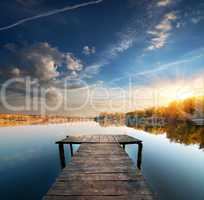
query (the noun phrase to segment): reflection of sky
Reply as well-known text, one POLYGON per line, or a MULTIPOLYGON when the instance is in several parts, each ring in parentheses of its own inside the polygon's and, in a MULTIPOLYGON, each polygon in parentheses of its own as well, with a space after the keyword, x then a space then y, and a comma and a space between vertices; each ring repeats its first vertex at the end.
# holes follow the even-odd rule
MULTIPOLYGON (((142 134, 131 131, 130 135, 137 137, 144 141, 143 158, 143 173, 150 183, 153 189, 160 193, 160 197, 163 199, 203 199, 204 195, 203 191, 204 183, 204 173, 203 169, 204 165, 204 152, 201 150, 199 150, 197 145, 193 145, 187 146, 182 144, 170 142, 164 135, 151 135, 142 131, 142 134)), ((128 148, 131 157, 136 158, 135 152, 136 153, 135 149, 128 148)))
MULTIPOLYGON (((17 198, 26 199, 40 199, 40 195, 44 194, 53 182, 59 171, 58 149, 54 142, 59 139, 61 139, 70 134, 124 134, 126 133, 144 141, 143 156, 142 171, 151 187, 157 192, 161 198, 166 200, 175 199, 194 199, 199 200, 204 198, 203 187, 204 189, 204 152, 198 149, 198 145, 191 145, 187 146, 182 144, 171 142, 163 135, 153 135, 140 131, 125 127, 100 127, 98 124, 94 123, 84 123, 68 125, 54 125, 32 126, 1 128, 0 133, 1 138, 0 143, 0 174, 1 178, 0 183, 1 192, 5 200, 17 198), (7 195, 8 187, 10 192, 7 195), (32 188, 34 184, 36 188, 32 188)), ((137 149, 136 145, 128 145, 126 149, 133 161, 136 162, 137 149)), ((65 148, 66 158, 70 161, 70 155, 69 148, 65 148)))
MULTIPOLYGON (((29 127, 29 129, 26 125, 25 127, 21 127, 15 128, 17 127, 7 128, 1 128, 1 137, 0 144, 1 148, 0 157, 1 162, 6 163, 7 167, 11 165, 15 165, 15 162, 21 161, 22 162, 32 159, 37 159, 46 154, 50 154, 52 153, 48 151, 53 147, 49 144, 53 144, 55 139, 56 139, 56 136, 53 136, 53 132, 51 131, 56 131, 55 127, 44 126, 44 129, 39 126, 34 127, 36 126, 29 127), (46 128, 46 133, 45 131, 46 128)), ((1 164, 0 170, 3 170, 2 169, 4 165, 1 164)))

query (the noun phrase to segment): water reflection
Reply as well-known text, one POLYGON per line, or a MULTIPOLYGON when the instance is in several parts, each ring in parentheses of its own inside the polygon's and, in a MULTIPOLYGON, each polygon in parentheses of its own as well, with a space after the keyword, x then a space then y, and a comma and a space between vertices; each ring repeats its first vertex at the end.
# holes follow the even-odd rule
POLYGON ((200 149, 204 149, 204 129, 203 127, 193 126, 186 123, 177 123, 179 124, 171 125, 167 125, 164 127, 159 127, 161 128, 155 127, 142 127, 148 132, 154 134, 162 134, 166 133, 166 137, 171 140, 170 141, 188 145, 193 144, 198 144, 200 149))
MULTIPOLYGON (((190 199, 200 200, 204 200, 204 173, 203 169, 204 163, 204 155, 203 150, 198 149, 197 145, 183 145, 173 142, 166 138, 166 134, 161 134, 164 130, 158 131, 153 134, 131 128, 125 126, 121 127, 101 127, 98 123, 92 122, 67 124, 39 126, 29 126, 0 128, 0 133, 1 137, 0 142, 0 189, 1 199, 6 200, 16 199, 27 200, 40 200, 54 182, 60 171, 58 148, 55 142, 64 138, 68 135, 85 134, 127 134, 143 141, 144 146, 142 154, 142 173, 153 191, 158 194, 159 199, 164 200, 192 200, 190 199)), ((126 145, 125 149, 135 164, 137 163, 137 145, 126 145)), ((70 162, 71 158, 70 147, 65 144, 65 154, 66 162, 70 162)), ((80 145, 73 145, 74 153, 80 145)))
POLYGON ((197 126, 187 122, 169 123, 170 124, 166 123, 164 125, 160 126, 156 126, 138 125, 139 124, 135 125, 129 120, 128 121, 122 120, 115 120, 110 119, 102 120, 98 120, 99 124, 103 127, 113 126, 122 126, 126 125, 129 127, 141 130, 143 130, 152 134, 158 135, 159 134, 166 134, 166 136, 170 141, 179 143, 187 145, 195 144, 199 145, 199 149, 204 149, 204 127, 202 126, 197 126))

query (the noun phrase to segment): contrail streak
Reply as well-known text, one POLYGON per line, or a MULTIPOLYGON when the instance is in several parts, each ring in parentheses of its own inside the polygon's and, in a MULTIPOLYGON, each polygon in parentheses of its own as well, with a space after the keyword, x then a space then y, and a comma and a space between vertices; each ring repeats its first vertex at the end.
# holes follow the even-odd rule
POLYGON ((32 21, 36 19, 47 17, 53 15, 67 11, 72 10, 79 9, 77 8, 84 7, 90 5, 101 3, 104 0, 98 0, 94 1, 91 1, 75 5, 71 6, 69 6, 59 9, 57 9, 50 11, 37 15, 31 17, 25 18, 22 19, 14 23, 7 26, 1 27, 0 26, 0 31, 7 30, 12 28, 16 26, 18 26, 26 22, 32 21))

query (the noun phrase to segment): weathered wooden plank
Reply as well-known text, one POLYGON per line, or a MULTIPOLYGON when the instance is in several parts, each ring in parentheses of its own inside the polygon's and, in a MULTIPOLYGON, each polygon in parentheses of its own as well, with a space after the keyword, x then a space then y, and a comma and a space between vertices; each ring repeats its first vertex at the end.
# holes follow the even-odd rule
POLYGON ((116 160, 123 159, 127 159, 127 157, 124 153, 124 155, 114 155, 114 154, 112 155, 108 154, 110 155, 106 154, 105 155, 103 154, 93 154, 88 157, 84 157, 85 153, 80 153, 82 154, 77 155, 77 157, 74 157, 74 159, 85 160, 87 159, 85 158, 90 159, 94 159, 101 160, 101 161, 105 159, 105 156, 107 160, 116 160))
POLYGON ((82 154, 77 154, 76 156, 76 153, 72 160, 75 161, 75 160, 77 161, 78 160, 83 162, 88 161, 86 162, 91 161, 94 159, 100 161, 105 161, 105 160, 109 161, 113 160, 112 161, 122 160, 120 161, 125 161, 130 160, 125 154, 123 155, 117 156, 119 155, 106 155, 106 157, 102 156, 100 155, 102 154, 97 155, 93 154, 91 156, 87 157, 82 156, 82 154))
POLYGON ((103 159, 103 162, 101 164, 101 162, 102 160, 98 160, 96 159, 94 160, 75 160, 70 163, 70 165, 74 165, 72 164, 83 166, 88 166, 90 165, 95 166, 100 165, 100 166, 107 165, 105 166, 110 165, 112 166, 117 165, 130 165, 131 167, 132 163, 130 160, 119 160, 121 159, 116 160, 112 161, 114 160, 109 160, 103 159), (103 163, 103 165, 102 164, 103 163))
POLYGON ((58 181, 54 184, 52 188, 48 193, 50 195, 67 195, 67 196, 71 195, 92 196, 100 196, 105 195, 103 196, 111 195, 115 195, 117 196, 122 195, 135 194, 133 193, 140 194, 151 194, 151 192, 146 188, 146 184, 143 180, 137 181, 98 181, 94 180, 94 181, 90 180, 91 181, 87 180, 83 181, 58 181))
POLYGON ((129 195, 124 195, 116 196, 110 195, 112 196, 65 196, 61 195, 59 196, 53 195, 49 195, 43 198, 45 199, 42 200, 153 200, 153 196, 151 195, 147 195, 131 194, 129 195))
POLYGON ((102 168, 98 167, 78 167, 74 169, 75 168, 65 168, 64 171, 67 172, 74 173, 72 172, 89 173, 120 173, 131 172, 132 170, 131 168, 127 166, 117 167, 112 167, 109 166, 105 167, 100 167, 102 168))
POLYGON ((99 173, 93 174, 95 173, 90 174, 78 173, 68 173, 64 172, 60 174, 60 176, 56 179, 59 181, 64 181, 81 180, 87 180, 110 181, 129 181, 127 180, 131 181, 135 180, 136 181, 143 180, 143 179, 142 175, 138 174, 124 173, 99 173))
POLYGON ((125 168, 129 167, 130 168, 132 167, 132 163, 130 162, 127 163, 123 162, 115 162, 117 163, 112 162, 108 163, 110 162, 105 162, 103 163, 94 161, 92 162, 71 162, 66 168, 66 169, 73 168, 77 169, 78 168, 105 168, 111 167, 112 168, 123 168, 121 167, 125 168))

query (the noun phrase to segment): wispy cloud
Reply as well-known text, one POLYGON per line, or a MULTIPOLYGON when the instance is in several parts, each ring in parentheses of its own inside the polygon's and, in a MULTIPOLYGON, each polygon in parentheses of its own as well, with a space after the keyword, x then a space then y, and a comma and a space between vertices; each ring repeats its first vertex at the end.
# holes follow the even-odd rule
POLYGON ((138 1, 131 0, 127 2, 129 2, 134 8, 137 4, 139 6, 143 5, 144 7, 144 12, 140 15, 133 15, 128 21, 122 28, 122 29, 117 31, 115 35, 115 42, 112 43, 107 46, 104 51, 102 51, 99 62, 97 62, 101 64, 97 65, 99 64, 96 65, 102 67, 105 65, 110 64, 111 61, 127 51, 131 48, 135 46, 137 42, 141 42, 145 38, 144 34, 150 26, 151 26, 152 22, 151 20, 155 17, 151 15, 154 12, 155 2, 149 2, 148 0, 144 0, 138 1))
POLYGON ((196 17, 193 17, 191 20, 193 24, 197 24, 201 21, 204 20, 204 16, 200 16, 196 17))
POLYGON ((159 7, 163 7, 168 5, 172 3, 172 0, 159 0, 157 3, 158 8, 159 7))
POLYGON ((111 59, 118 56, 119 54, 124 52, 133 46, 138 39, 139 32, 137 28, 138 26, 137 21, 134 20, 136 19, 132 19, 132 21, 130 20, 126 27, 124 27, 121 31, 117 32, 117 41, 113 44, 110 45, 109 48, 107 48, 106 52, 108 59, 111 59))
POLYGON ((147 70, 140 72, 136 73, 135 76, 151 75, 154 74, 158 73, 165 70, 168 70, 169 68, 181 66, 183 64, 191 63, 192 62, 204 56, 201 54, 199 55, 197 55, 192 57, 188 59, 184 59, 178 60, 174 62, 171 62, 166 64, 160 65, 156 68, 148 70, 147 70))
POLYGON ((163 18, 161 22, 155 26, 153 30, 149 31, 148 30, 148 34, 152 35, 151 44, 147 49, 148 50, 153 50, 161 48, 166 44, 167 40, 168 39, 170 35, 170 31, 172 30, 172 21, 176 20, 177 18, 176 14, 173 12, 169 12, 171 13, 166 14, 163 18))
POLYGON ((112 56, 116 56, 118 54, 123 52, 131 47, 133 46, 131 45, 133 45, 135 41, 135 37, 134 36, 130 34, 131 35, 126 35, 123 37, 121 39, 117 44, 110 49, 110 53, 112 56))
POLYGON ((138 38, 136 37, 137 33, 137 31, 135 27, 133 26, 131 26, 126 29, 122 30, 121 32, 117 32, 117 40, 116 42, 109 45, 108 46, 104 51, 102 51, 101 55, 98 61, 94 64, 90 66, 85 69, 85 74, 83 74, 84 77, 88 77, 91 75, 98 73, 103 66, 110 64, 111 61, 116 58, 127 50, 133 46, 138 38))
POLYGON ((96 51, 95 47, 84 46, 82 52, 83 54, 87 55, 94 54, 96 51))
POLYGON ((80 75, 80 78, 83 79, 89 79, 93 77, 94 76, 99 73, 100 69, 104 64, 102 63, 96 63, 94 64, 93 64, 89 66, 88 66, 84 69, 80 75))
POLYGON ((96 4, 100 3, 104 0, 97 0, 95 1, 91 1, 75 5, 71 6, 69 6, 59 9, 52 10, 44 13, 41 13, 41 14, 26 18, 24 18, 12 24, 6 26, 0 27, 0 31, 7 30, 20 25, 27 22, 42 18, 54 15, 60 13, 65 12, 71 10, 73 10, 83 7, 96 4))

